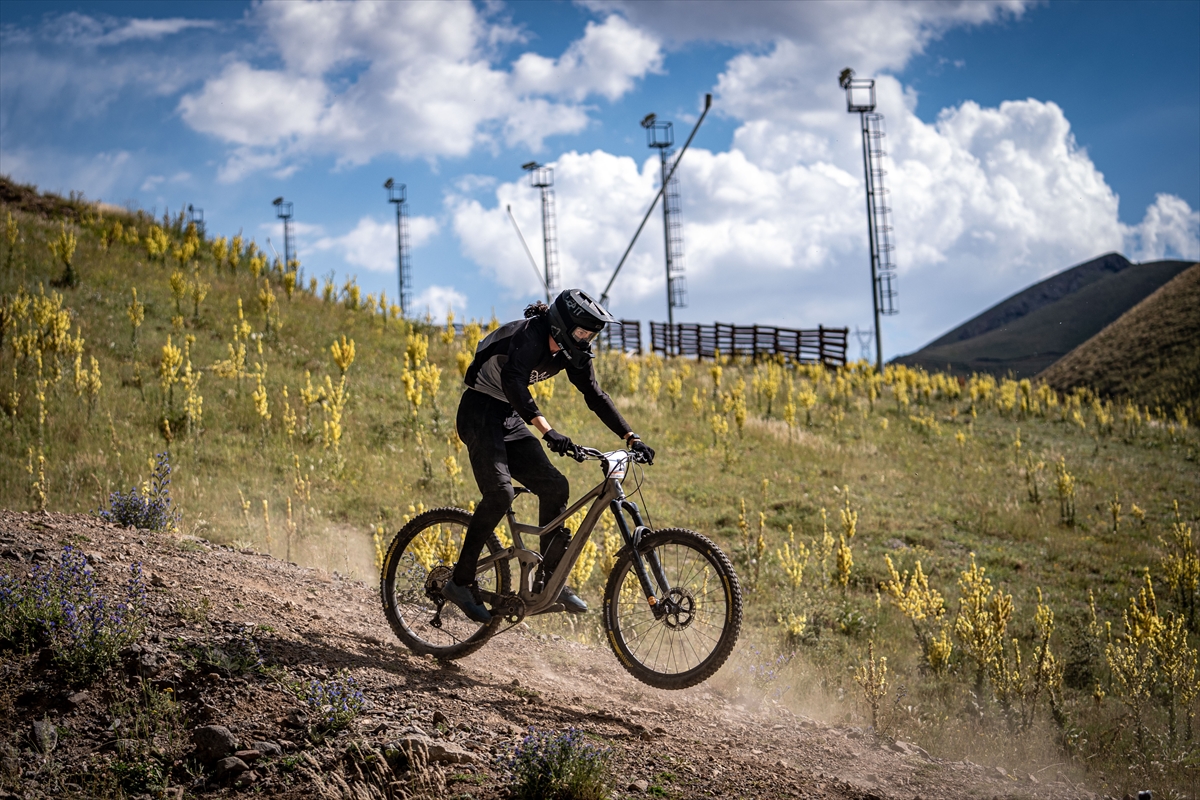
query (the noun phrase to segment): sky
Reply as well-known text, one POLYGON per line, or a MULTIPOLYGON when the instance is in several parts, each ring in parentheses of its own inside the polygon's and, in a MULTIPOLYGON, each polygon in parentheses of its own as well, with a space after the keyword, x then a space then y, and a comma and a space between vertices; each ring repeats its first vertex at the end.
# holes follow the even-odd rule
MULTIPOLYGON (((883 320, 884 357, 910 352, 1014 292, 1063 269, 1114 250, 1136 261, 1200 257, 1200 2, 721 2, 255 3, 219 2, 5 2, 0 5, 0 172, 24 183, 153 211, 202 208, 210 234, 243 234, 282 250, 272 198, 292 201, 299 258, 307 275, 355 278, 366 292, 397 292, 395 216, 382 185, 389 176, 408 187, 414 308, 435 317, 512 318, 543 292, 505 210, 509 205, 540 264, 540 198, 520 166, 531 160, 553 167, 562 283, 600 294, 658 188, 658 161, 638 123, 650 111, 673 123, 682 143, 712 92, 714 104, 679 167, 688 305, 675 311, 677 321, 873 327, 860 129, 836 80, 842 67, 875 81, 887 132, 886 184, 894 231, 899 313, 883 320)), ((612 312, 624 319, 666 319, 662 223, 655 213, 610 292, 612 312)))

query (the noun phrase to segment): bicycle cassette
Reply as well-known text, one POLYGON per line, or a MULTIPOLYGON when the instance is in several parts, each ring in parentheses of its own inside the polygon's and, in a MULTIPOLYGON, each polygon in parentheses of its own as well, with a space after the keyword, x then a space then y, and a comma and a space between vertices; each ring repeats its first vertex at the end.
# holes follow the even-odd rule
POLYGON ((452 578, 452 571, 450 567, 444 566, 438 566, 429 571, 425 581, 425 595, 432 600, 444 602, 442 591, 447 582, 452 578))

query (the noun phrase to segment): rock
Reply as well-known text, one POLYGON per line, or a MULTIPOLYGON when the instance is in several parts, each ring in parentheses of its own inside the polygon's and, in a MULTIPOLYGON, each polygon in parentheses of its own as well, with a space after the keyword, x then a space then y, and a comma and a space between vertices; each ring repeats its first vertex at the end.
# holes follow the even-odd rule
POLYGON ((220 761, 233 753, 237 750, 237 740, 227 727, 216 725, 207 725, 196 729, 192 735, 197 757, 202 763, 208 764, 220 761))
POLYGON ((105 560, 104 556, 99 552, 90 552, 85 554, 88 562, 93 565, 103 564, 105 560))
POLYGON ((997 766, 994 771, 1001 777, 1007 778, 1008 774, 1006 770, 1002 767, 997 766))
POLYGON ((150 585, 159 588, 166 588, 170 585, 162 576, 155 572, 152 572, 150 578, 150 585))
POLYGON ((53 723, 48 720, 34 720, 32 723, 32 738, 35 746, 42 754, 48 754, 56 748, 58 740, 58 734, 57 729, 53 723))
POLYGON ((387 747, 400 752, 425 748, 429 763, 448 763, 469 764, 477 762, 476 756, 461 746, 447 740, 436 740, 420 734, 408 734, 387 747))
POLYGON ((240 750, 235 752, 234 756, 241 759, 248 764, 258 760, 263 756, 262 752, 256 749, 251 749, 247 750, 240 750))
POLYGON ((253 770, 249 770, 238 775, 234 782, 234 786, 239 789, 243 789, 253 785, 258 781, 259 777, 257 773, 253 770))
MULTIPOLYGON (((279 747, 289 752, 296 750, 297 746, 294 742, 284 739, 279 739, 278 742, 279 747)), ((257 745, 261 745, 263 743, 254 743, 257 745)))
POLYGON ((646 793, 649 789, 649 782, 643 779, 639 779, 634 781, 627 787, 627 791, 633 792, 646 793))
POLYGON ((288 711, 280 721, 280 724, 296 729, 302 729, 306 727, 309 721, 308 715, 301 709, 297 708, 293 708, 288 711))
POLYGON ((432 717, 432 722, 435 726, 441 724, 448 724, 448 719, 442 711, 438 710, 434 710, 432 717))
POLYGON ((268 741, 256 741, 251 743, 252 750, 258 751, 262 756, 269 757, 277 757, 282 755, 282 749, 281 745, 268 741))
POLYGON ((87 691, 80 691, 71 694, 67 698, 66 703, 70 711, 75 711, 87 701, 90 697, 90 693, 87 691))
POLYGON ((249 768, 247 764, 239 758, 232 756, 220 759, 216 764, 214 770, 214 775, 220 780, 227 780, 235 777, 247 771, 249 768))

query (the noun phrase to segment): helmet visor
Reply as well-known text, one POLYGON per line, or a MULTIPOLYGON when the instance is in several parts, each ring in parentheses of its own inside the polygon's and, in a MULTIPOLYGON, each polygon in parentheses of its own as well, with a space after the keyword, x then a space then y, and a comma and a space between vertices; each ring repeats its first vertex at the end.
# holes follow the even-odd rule
POLYGON ((571 335, 574 341, 579 344, 584 345, 590 344, 598 335, 599 331, 591 331, 581 327, 577 327, 572 330, 571 335))

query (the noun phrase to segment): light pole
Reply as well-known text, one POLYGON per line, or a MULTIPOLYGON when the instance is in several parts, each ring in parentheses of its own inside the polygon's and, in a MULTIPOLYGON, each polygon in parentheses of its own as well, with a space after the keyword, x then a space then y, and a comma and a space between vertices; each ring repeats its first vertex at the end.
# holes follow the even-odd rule
POLYGON ((839 84, 846 92, 848 113, 859 113, 861 124, 869 240, 877 372, 883 373, 881 325, 881 315, 893 315, 898 312, 894 305, 895 291, 895 267, 890 258, 894 246, 891 240, 892 229, 889 219, 890 209, 885 202, 887 192, 884 186, 883 158, 886 154, 883 145, 884 134, 882 114, 874 113, 876 102, 874 79, 855 79, 853 69, 846 68, 839 75, 839 84))
POLYGON ((544 282, 548 301, 558 289, 559 277, 557 246, 557 231, 553 182, 553 168, 539 164, 535 160, 522 164, 522 168, 530 173, 530 187, 539 189, 541 193, 544 254, 544 282))
POLYGON ((396 184, 393 179, 389 177, 383 186, 388 191, 388 202, 395 204, 396 212, 398 243, 398 264, 399 302, 402 318, 407 318, 409 308, 411 285, 407 215, 406 184, 396 184))
POLYGON ((277 218, 283 221, 284 241, 284 263, 281 268, 285 272, 290 269, 294 256, 294 244, 290 224, 293 214, 293 203, 280 196, 275 199, 272 204, 277 208, 277 218))

